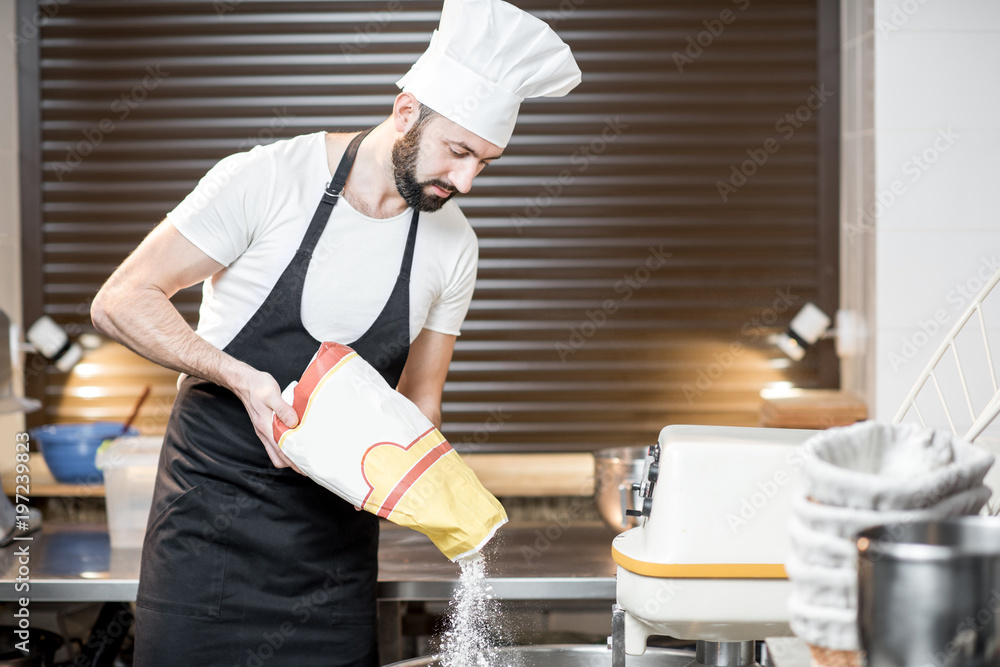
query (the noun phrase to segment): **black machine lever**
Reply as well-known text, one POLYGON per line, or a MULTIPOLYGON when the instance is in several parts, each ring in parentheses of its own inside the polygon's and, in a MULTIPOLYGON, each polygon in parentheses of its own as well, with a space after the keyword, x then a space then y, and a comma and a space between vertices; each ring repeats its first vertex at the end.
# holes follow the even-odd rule
POLYGON ((642 500, 642 509, 625 509, 625 515, 632 517, 650 517, 652 505, 652 493, 659 476, 659 468, 660 448, 658 444, 649 447, 645 466, 641 481, 631 485, 632 492, 638 493, 642 500))
POLYGON ((642 517, 646 517, 650 516, 652 505, 652 499, 649 497, 643 497, 643 506, 641 510, 631 509, 626 510, 626 516, 642 517))

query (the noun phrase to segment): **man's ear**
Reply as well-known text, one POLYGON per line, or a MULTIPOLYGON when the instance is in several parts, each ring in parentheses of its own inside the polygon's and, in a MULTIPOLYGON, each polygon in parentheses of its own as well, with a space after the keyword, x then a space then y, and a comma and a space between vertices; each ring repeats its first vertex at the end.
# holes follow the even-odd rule
POLYGON ((400 92, 395 99, 393 109, 393 121, 396 131, 400 133, 406 133, 416 121, 419 115, 420 105, 418 101, 412 93, 406 92, 400 92))

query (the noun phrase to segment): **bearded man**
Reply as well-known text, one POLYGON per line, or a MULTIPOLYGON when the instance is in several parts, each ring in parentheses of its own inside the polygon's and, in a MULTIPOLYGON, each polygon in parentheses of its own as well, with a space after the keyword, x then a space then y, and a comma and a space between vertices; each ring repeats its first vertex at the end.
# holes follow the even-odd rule
POLYGON ((476 236, 452 197, 470 190, 474 178, 505 149, 523 98, 564 95, 581 80, 570 50, 545 23, 500 0, 447 0, 429 48, 401 81, 389 118, 361 134, 310 133, 222 159, 118 268, 96 296, 91 312, 96 328, 149 359, 180 372, 179 391, 166 431, 142 556, 137 608, 135 665, 375 665, 378 521, 297 472, 272 439, 272 417, 294 428, 297 414, 281 397, 281 390, 300 376, 323 340, 348 344, 440 428, 444 379, 473 293, 478 255, 476 236), (176 291, 204 281, 198 328, 192 331, 169 301, 176 291))

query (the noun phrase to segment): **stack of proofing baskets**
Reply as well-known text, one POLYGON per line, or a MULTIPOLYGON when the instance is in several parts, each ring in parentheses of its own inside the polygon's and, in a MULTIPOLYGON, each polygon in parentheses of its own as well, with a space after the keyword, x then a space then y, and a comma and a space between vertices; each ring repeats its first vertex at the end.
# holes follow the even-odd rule
POLYGON ((803 443, 802 490, 793 500, 789 532, 791 548, 786 567, 792 590, 789 600, 790 626, 794 633, 809 645, 814 665, 825 667, 850 667, 859 664, 857 621, 857 549, 854 536, 860 531, 875 525, 907 525, 916 521, 979 513, 992 493, 982 482, 994 460, 992 455, 943 431, 930 431, 914 425, 894 425, 866 422, 822 432, 803 443))

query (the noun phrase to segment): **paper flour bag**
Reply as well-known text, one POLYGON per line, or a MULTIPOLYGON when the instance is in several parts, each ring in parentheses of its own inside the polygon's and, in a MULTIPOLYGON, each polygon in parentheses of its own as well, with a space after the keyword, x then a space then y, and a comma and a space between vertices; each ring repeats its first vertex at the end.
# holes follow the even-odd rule
POLYGON ((282 451, 310 478, 356 506, 386 519, 426 534, 449 559, 455 560, 478 551, 508 519, 499 501, 489 493, 444 437, 410 400, 390 387, 374 368, 349 347, 336 343, 324 343, 298 382, 290 384, 282 394, 299 416, 299 425, 290 429, 274 417, 274 437, 282 451))

